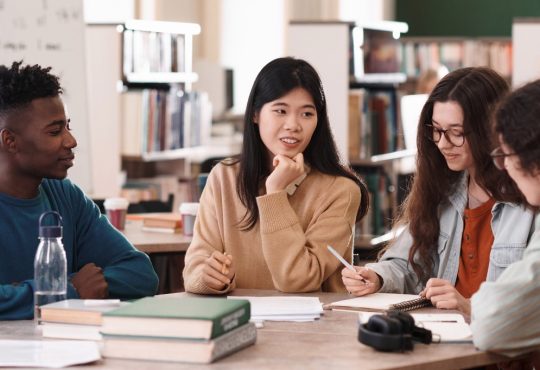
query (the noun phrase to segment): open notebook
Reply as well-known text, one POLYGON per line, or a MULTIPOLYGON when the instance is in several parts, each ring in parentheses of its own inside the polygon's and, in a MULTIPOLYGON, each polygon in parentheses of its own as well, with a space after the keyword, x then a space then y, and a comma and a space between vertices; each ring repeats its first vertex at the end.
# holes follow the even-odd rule
POLYGON ((381 311, 392 310, 407 311, 425 307, 431 307, 432 305, 430 300, 417 296, 419 295, 387 293, 374 293, 370 295, 343 300, 331 303, 325 306, 325 309, 340 310, 363 311, 381 311))

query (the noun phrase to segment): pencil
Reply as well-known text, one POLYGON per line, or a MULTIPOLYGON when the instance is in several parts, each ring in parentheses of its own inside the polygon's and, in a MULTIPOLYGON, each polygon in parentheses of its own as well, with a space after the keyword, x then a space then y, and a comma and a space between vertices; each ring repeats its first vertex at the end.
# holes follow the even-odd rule
MULTIPOLYGON (((356 270, 353 265, 352 265, 345 260, 334 248, 329 245, 327 245, 327 249, 342 263, 345 267, 353 272, 357 273, 356 270)), ((366 285, 370 283, 365 279, 365 278, 360 275, 360 281, 364 284, 366 285)))
MULTIPOLYGON (((224 275, 226 275, 227 267, 226 263, 224 263, 222 264, 221 273, 224 275)), ((226 253, 223 255, 226 257, 229 255, 226 253)))

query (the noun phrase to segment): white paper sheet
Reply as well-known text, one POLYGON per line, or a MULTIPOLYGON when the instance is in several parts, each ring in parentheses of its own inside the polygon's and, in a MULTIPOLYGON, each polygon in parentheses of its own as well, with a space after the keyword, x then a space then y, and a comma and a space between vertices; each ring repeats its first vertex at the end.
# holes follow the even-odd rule
POLYGON ((0 340, 0 367, 37 367, 58 368, 97 361, 101 358, 98 346, 96 342, 74 341, 7 340, 0 340))
POLYGON ((270 321, 312 321, 318 319, 323 312, 322 305, 318 297, 282 296, 259 297, 229 296, 228 299, 246 299, 250 301, 251 307, 251 321, 258 321, 265 320, 270 321))

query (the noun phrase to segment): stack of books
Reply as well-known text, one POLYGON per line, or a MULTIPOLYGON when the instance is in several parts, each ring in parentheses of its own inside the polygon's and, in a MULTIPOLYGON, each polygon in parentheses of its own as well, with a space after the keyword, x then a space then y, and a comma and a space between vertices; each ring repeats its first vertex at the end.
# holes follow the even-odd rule
POLYGON ((104 357, 116 358, 199 363, 209 363, 255 343, 256 339, 256 329, 254 323, 249 323, 250 315, 250 302, 245 300, 228 300, 224 298, 186 297, 149 297, 137 301, 127 306, 103 314, 103 324, 101 332, 104 340, 102 353, 104 357))
POLYGON ((98 341, 102 339, 100 332, 102 321, 102 314, 128 304, 128 303, 117 300, 94 300, 70 299, 45 305, 40 308, 41 314, 42 333, 43 337, 54 338, 90 340, 98 341))
POLYGON ((182 229, 182 219, 180 214, 170 213, 157 213, 155 214, 146 214, 143 219, 143 224, 142 229, 145 231, 155 232, 174 233, 179 233, 182 229))

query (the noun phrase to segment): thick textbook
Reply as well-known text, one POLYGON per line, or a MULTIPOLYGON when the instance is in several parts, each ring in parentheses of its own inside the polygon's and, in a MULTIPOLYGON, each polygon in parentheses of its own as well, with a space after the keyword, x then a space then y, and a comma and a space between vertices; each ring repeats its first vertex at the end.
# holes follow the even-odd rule
POLYGON ((345 310, 350 310, 357 311, 361 310, 372 311, 381 311, 392 310, 407 311, 419 308, 432 306, 430 300, 417 296, 419 295, 387 293, 374 293, 365 296, 348 299, 331 303, 325 306, 326 309, 345 310))
POLYGON ((207 341, 199 340, 186 340, 163 338, 112 336, 104 335, 102 354, 105 357, 129 359, 136 359, 160 361, 168 361, 198 363, 209 363, 238 351, 243 348, 255 343, 257 334, 255 324, 251 323, 247 323, 227 333, 212 340, 207 341))
POLYGON ((101 325, 103 313, 109 311, 116 309, 128 303, 117 300, 95 300, 73 299, 70 299, 48 304, 41 307, 40 306, 42 321, 48 322, 93 325, 101 325))
POLYGON ((111 335, 161 337, 168 338, 211 339, 219 336, 248 322, 250 318, 250 303, 246 300, 228 300, 224 298, 194 297, 148 297, 136 301, 127 306, 103 313, 102 334, 111 335))

